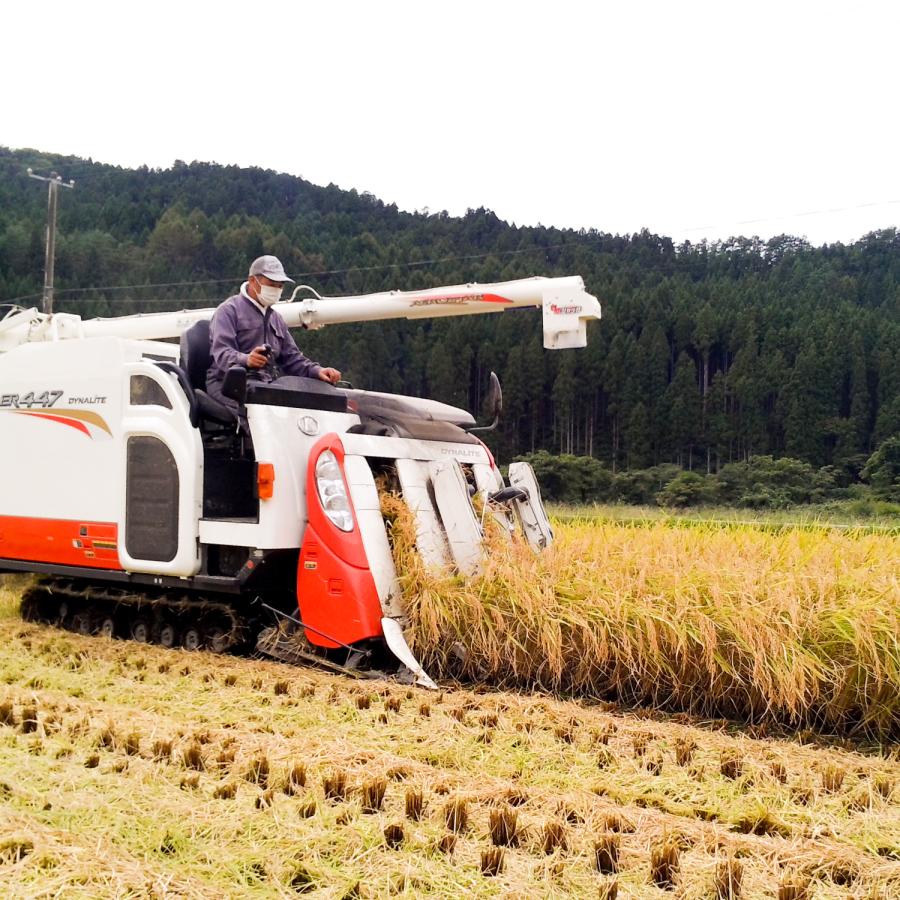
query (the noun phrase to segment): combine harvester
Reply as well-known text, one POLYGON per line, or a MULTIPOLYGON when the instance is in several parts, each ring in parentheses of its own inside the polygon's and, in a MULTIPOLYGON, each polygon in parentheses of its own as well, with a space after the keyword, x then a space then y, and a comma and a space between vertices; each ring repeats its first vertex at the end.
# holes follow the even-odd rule
MULTIPOLYGON (((545 548, 553 538, 533 473, 527 463, 512 463, 506 485, 470 413, 435 401, 327 385, 295 376, 260 384, 239 367, 228 372, 225 394, 239 403, 250 434, 231 411, 205 394, 211 309, 86 320, 74 315, 8 307, 0 310, 0 572, 28 572, 46 576, 23 599, 23 616, 76 630, 193 649, 253 648, 286 661, 312 660, 344 670, 392 670, 425 686, 434 686, 405 643, 404 612, 378 488, 387 485, 401 496, 416 517, 418 550, 429 565, 455 567, 463 576, 478 572, 484 534, 472 498, 512 531, 518 526, 534 548, 545 548)), ((319 328, 326 324, 478 314, 541 307, 546 349, 584 347, 587 320, 600 318, 600 305, 577 276, 334 298, 295 298, 274 306, 290 327, 319 328)), ((487 406, 492 428, 502 407, 499 382, 492 373, 487 406)))

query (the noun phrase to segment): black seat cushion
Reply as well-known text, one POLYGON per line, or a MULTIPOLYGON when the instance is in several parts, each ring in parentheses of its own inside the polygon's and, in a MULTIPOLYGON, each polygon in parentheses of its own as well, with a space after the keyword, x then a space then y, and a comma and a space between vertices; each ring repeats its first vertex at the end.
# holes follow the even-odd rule
POLYGON ((210 329, 208 320, 199 320, 182 334, 180 341, 180 365, 194 391, 200 420, 230 427, 237 426, 237 416, 230 408, 207 394, 205 390, 207 373, 211 364, 210 343, 210 329))
POLYGON ((185 372, 191 385, 194 389, 205 390, 207 372, 211 364, 210 345, 210 328, 208 320, 199 320, 182 334, 180 341, 180 365, 185 372))
POLYGON ((237 417, 231 409, 201 390, 195 392, 200 419, 204 421, 209 421, 230 427, 235 427, 237 423, 237 417))

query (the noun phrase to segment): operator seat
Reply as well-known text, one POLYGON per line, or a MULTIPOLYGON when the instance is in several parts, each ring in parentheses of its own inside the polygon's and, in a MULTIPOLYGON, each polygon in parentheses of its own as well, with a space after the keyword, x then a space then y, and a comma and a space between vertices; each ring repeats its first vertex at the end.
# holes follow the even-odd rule
POLYGON ((195 393, 200 420, 230 427, 237 427, 237 417, 232 410, 206 393, 206 376, 211 363, 210 346, 210 328, 208 320, 199 320, 182 334, 180 340, 180 365, 195 393))

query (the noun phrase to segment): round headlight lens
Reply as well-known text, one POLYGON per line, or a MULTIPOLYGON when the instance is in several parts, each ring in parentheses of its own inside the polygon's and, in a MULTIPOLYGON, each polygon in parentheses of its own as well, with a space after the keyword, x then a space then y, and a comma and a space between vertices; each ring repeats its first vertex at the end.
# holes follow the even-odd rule
POLYGON ((333 452, 325 449, 320 455, 316 464, 315 475, 318 494, 323 510, 331 522, 342 531, 349 532, 353 530, 353 516, 345 482, 341 468, 333 452))

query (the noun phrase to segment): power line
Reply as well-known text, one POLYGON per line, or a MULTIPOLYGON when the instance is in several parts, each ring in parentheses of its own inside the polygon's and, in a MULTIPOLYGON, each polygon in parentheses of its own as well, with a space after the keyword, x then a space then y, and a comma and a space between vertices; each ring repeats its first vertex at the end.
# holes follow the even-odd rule
MULTIPOLYGON (((590 246, 594 242, 619 235, 598 234, 585 241, 575 240, 549 245, 486 252, 477 254, 451 255, 425 260, 304 272, 294 274, 293 278, 327 277, 352 273, 416 268, 436 265, 445 262, 473 260, 522 254, 539 253, 560 249, 590 246)), ((240 275, 228 278, 180 281, 131 285, 113 285, 55 290, 55 294, 76 294, 121 291, 136 291, 154 288, 184 287, 241 282, 246 276, 240 275)), ((870 202, 849 206, 807 211, 783 216, 741 220, 732 222, 682 228, 678 229, 682 233, 722 228, 734 225, 747 225, 809 216, 844 212, 859 209, 900 204, 900 199, 886 201, 870 202)), ((9 304, 42 297, 42 293, 31 293, 2 301, 9 304)), ((170 303, 174 300, 147 299, 138 301, 144 303, 170 303)), ((82 298, 71 298, 66 301, 70 303, 82 298)), ((208 302, 192 299, 184 302, 208 302)))
POLYGON ((900 199, 883 201, 869 202, 847 206, 821 209, 768 217, 740 220, 722 223, 688 227, 683 227, 676 230, 682 232, 692 232, 706 230, 719 230, 727 227, 759 224, 818 215, 834 214, 861 209, 900 204, 900 199))
MULTIPOLYGON (((445 262, 470 260, 530 253, 540 253, 566 247, 586 246, 586 242, 570 241, 564 243, 475 254, 445 256, 427 260, 354 267, 297 273, 291 275, 295 279, 329 276, 361 272, 430 266, 445 262)), ((133 285, 118 285, 63 289, 57 290, 55 294, 92 293, 170 287, 182 287, 240 282, 245 279, 245 274, 228 278, 182 281, 133 285)), ((40 292, 18 296, 4 302, 9 303, 41 297, 40 292)), ((172 302, 167 300, 159 302, 172 302)), ((146 303, 151 301, 141 300, 146 303)))

